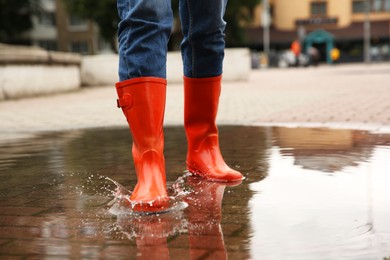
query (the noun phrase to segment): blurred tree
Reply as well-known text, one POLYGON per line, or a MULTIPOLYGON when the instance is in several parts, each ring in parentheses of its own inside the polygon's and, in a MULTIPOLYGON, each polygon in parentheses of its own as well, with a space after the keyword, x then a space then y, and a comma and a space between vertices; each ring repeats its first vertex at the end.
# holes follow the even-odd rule
POLYGON ((245 44, 245 36, 243 28, 241 25, 241 21, 251 21, 253 18, 253 13, 256 6, 261 3, 261 0, 229 0, 224 18, 227 22, 226 33, 226 46, 239 46, 245 44))
POLYGON ((119 21, 116 5, 116 0, 62 0, 67 8, 69 13, 79 16, 83 18, 89 19, 95 22, 99 28, 101 37, 110 44, 112 50, 117 52, 116 35, 117 29, 117 25, 119 21))
POLYGON ((40 0, 0 0, 0 42, 9 43, 20 43, 23 41, 20 37, 22 33, 32 29, 33 24, 31 19, 32 15, 40 13, 42 10, 40 0))

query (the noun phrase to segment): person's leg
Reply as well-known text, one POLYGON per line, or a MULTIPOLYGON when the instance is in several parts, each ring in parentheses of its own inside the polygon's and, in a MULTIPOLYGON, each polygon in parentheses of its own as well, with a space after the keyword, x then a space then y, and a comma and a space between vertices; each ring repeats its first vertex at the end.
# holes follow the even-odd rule
POLYGON ((224 55, 225 42, 224 39, 224 31, 227 23, 222 19, 225 12, 227 0, 180 0, 180 6, 179 8, 183 34, 184 36, 181 46, 184 69, 184 76, 191 78, 201 78, 218 76, 222 74, 222 66, 224 55))
POLYGON ((191 173, 202 176, 210 180, 226 182, 229 181, 237 181, 243 178, 242 174, 227 166, 220 152, 218 136, 218 130, 215 122, 217 114, 221 87, 222 69, 225 45, 224 38, 224 32, 226 24, 223 17, 228 0, 181 0, 180 5, 180 14, 184 38, 181 45, 184 68, 184 98, 185 102, 184 121, 188 145, 187 160, 187 168, 191 173))
POLYGON ((166 78, 166 67, 167 45, 171 33, 173 18, 170 0, 117 0, 118 13, 120 18, 118 29, 119 55, 119 77, 120 81, 140 77, 146 77, 150 76, 155 77, 166 78))
POLYGON ((166 61, 167 43, 170 35, 172 23, 172 15, 170 0, 117 0, 118 10, 121 20, 119 24, 119 75, 120 81, 116 85, 118 96, 118 107, 122 108, 128 122, 133 139, 132 155, 138 180, 130 199, 133 204, 140 210, 152 210, 157 207, 163 207, 167 199, 165 168, 165 162, 163 153, 164 145, 163 124, 165 107, 166 87, 166 61))

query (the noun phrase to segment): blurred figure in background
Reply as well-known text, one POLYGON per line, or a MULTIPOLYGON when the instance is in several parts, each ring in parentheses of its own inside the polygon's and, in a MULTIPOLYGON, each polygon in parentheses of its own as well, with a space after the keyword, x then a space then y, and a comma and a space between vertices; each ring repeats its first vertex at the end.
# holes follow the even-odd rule
POLYGON ((308 49, 309 63, 310 65, 317 66, 319 62, 320 58, 320 54, 317 48, 316 48, 312 46, 311 45, 308 49))
POLYGON ((299 58, 301 51, 301 46, 299 41, 298 40, 294 40, 291 44, 290 48, 293 53, 295 57, 295 66, 299 66, 299 58))
POLYGON ((337 63, 340 57, 340 52, 338 48, 333 48, 331 51, 330 55, 332 60, 332 63, 337 63))

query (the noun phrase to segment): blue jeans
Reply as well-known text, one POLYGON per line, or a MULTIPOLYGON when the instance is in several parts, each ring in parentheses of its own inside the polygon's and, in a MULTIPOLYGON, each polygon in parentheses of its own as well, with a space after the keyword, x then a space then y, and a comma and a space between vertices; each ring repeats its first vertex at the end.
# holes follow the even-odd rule
MULTIPOLYGON (((117 0, 118 13, 121 20, 118 29, 119 51, 119 75, 120 81, 133 78, 150 76, 155 77, 166 78, 167 45, 172 30, 173 18, 171 6, 171 0, 117 0)), ((179 10, 183 35, 183 40, 181 44, 181 48, 183 63, 183 72, 186 77, 197 78, 211 77, 221 75, 225 44, 224 33, 226 23, 223 18, 228 0, 180 0, 179 10)))

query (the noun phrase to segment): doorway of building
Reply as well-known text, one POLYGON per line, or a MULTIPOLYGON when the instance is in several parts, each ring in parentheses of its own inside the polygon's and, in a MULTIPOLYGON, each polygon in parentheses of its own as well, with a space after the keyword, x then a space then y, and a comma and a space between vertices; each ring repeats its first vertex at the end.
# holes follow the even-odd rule
POLYGON ((330 53, 334 46, 334 36, 328 32, 319 29, 312 32, 307 35, 304 40, 305 49, 306 53, 311 47, 315 47, 318 51, 320 54, 320 61, 325 61, 328 63, 332 63, 332 59, 331 58, 330 53))
POLYGON ((316 43, 312 44, 312 46, 313 47, 318 50, 319 56, 319 60, 317 61, 322 62, 327 62, 327 56, 326 43, 316 43))

